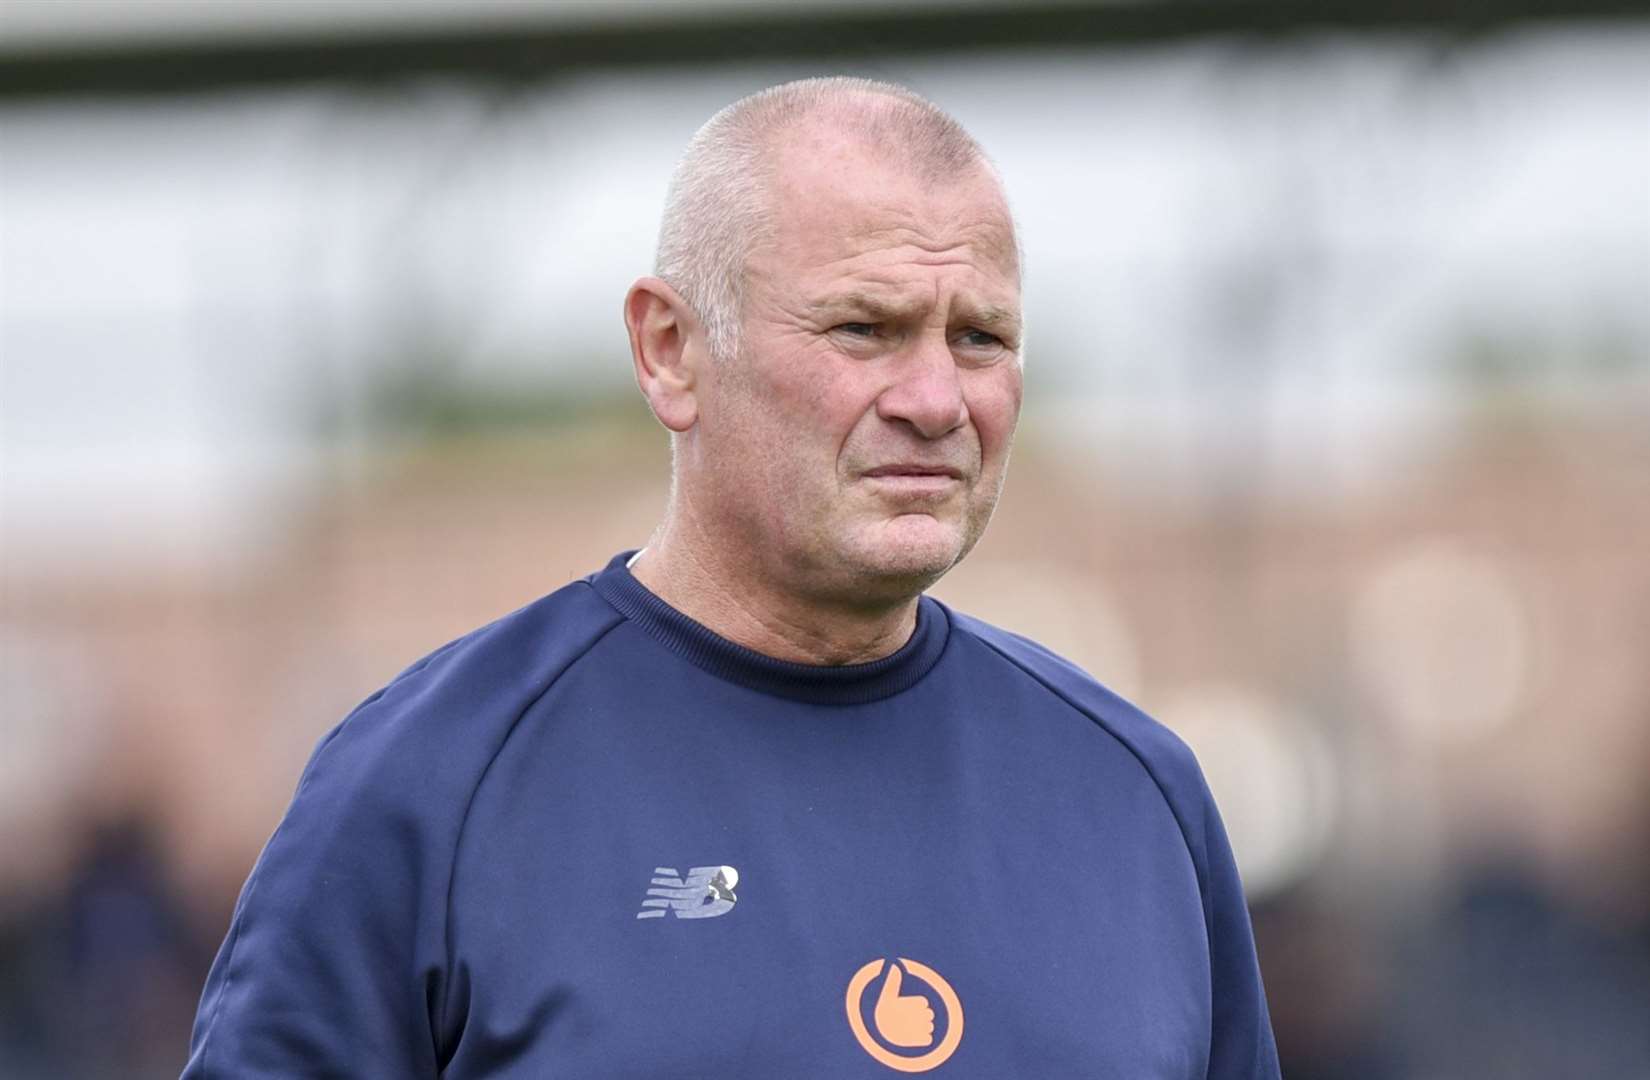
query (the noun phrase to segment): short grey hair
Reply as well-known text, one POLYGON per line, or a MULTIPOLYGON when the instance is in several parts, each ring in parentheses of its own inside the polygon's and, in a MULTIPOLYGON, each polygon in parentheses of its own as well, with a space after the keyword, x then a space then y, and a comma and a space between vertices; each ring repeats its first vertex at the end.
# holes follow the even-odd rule
POLYGON ((737 355, 747 257, 771 227, 769 195, 774 166, 773 148, 781 132, 818 113, 828 112, 842 127, 932 182, 959 176, 975 168, 992 168, 980 146, 954 118, 915 92, 891 83, 852 77, 821 77, 790 82, 760 91, 723 108, 697 131, 677 165, 666 197, 654 272, 681 295, 704 323, 713 359, 720 361, 737 355))

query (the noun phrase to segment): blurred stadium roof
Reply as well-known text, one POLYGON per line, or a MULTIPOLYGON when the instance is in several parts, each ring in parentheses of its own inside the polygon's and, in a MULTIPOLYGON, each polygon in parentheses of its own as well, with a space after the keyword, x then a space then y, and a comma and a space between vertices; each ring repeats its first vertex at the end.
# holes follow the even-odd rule
POLYGON ((915 52, 1150 40, 1213 33, 1266 34, 1330 28, 1432 28, 1470 34, 1535 20, 1650 15, 1646 0, 790 0, 402 0, 396 3, 361 0, 0 0, 0 98, 85 94, 160 92, 319 80, 369 80, 428 72, 540 81, 561 71, 619 64, 674 65, 760 57, 860 56, 869 50, 915 52))

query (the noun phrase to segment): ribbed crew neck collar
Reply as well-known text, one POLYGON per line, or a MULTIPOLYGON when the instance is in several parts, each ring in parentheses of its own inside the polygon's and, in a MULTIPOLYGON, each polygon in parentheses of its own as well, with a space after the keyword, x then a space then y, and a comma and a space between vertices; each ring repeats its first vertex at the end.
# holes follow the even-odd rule
POLYGON ((635 551, 625 551, 614 557, 603 570, 586 579, 614 608, 681 657, 718 677, 776 696, 820 704, 862 704, 895 695, 913 686, 932 668, 943 652, 949 635, 949 620, 943 607, 927 596, 920 597, 915 630, 910 639, 893 654, 870 663, 836 666, 811 665, 776 659, 728 640, 670 606, 638 581, 625 566, 635 551))

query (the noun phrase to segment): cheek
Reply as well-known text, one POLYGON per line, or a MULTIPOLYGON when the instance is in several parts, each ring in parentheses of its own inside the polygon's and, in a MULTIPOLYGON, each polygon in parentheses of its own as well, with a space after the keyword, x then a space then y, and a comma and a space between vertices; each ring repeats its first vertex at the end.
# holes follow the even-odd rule
POLYGON ((761 490, 770 515, 789 520, 802 516, 802 508, 819 506, 824 486, 834 483, 836 457, 840 443, 831 426, 832 399, 828 383, 822 379, 766 380, 749 403, 742 440, 747 469, 761 477, 761 490))
POLYGON ((981 438, 983 452, 988 459, 1002 454, 1011 440, 1018 420, 1022 398, 1022 378, 1018 364, 974 373, 980 376, 965 388, 967 406, 973 423, 981 438))
POLYGON ((748 358, 742 374, 747 383, 745 396, 776 421, 792 424, 820 415, 825 406, 831 387, 830 368, 807 342, 798 340, 792 335, 780 335, 763 341, 751 350, 755 358, 748 358))
POLYGON ((834 468, 855 430, 866 422, 866 417, 874 412, 875 392, 857 378, 858 372, 841 366, 820 365, 777 391, 773 406, 776 416, 782 415, 787 439, 775 449, 806 462, 801 468, 834 468))

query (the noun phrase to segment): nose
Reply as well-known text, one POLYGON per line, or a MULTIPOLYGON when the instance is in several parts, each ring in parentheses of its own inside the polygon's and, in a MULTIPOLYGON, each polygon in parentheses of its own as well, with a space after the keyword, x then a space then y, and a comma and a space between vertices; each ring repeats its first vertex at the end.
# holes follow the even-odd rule
POLYGON ((896 378, 879 396, 876 403, 878 417, 887 421, 904 421, 925 439, 938 439, 966 423, 969 417, 956 362, 943 333, 935 340, 926 334, 896 360, 896 378))

